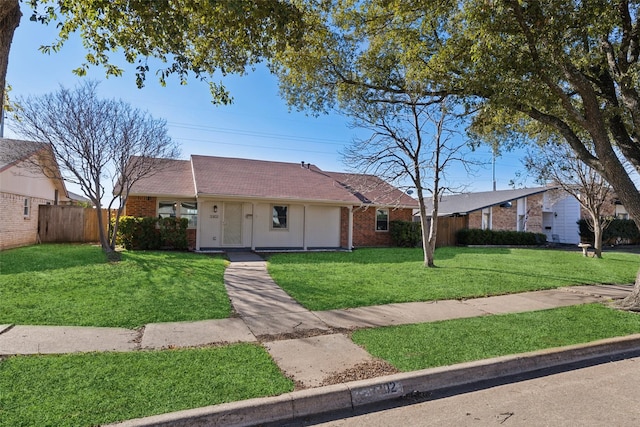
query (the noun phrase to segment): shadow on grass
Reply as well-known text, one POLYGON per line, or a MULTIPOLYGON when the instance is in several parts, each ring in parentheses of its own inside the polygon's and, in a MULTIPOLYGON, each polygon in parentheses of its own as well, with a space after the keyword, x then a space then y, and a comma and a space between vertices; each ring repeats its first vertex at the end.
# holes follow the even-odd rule
MULTIPOLYGON (((327 263, 378 264, 382 263, 386 264, 424 262, 424 256, 422 248, 358 248, 350 252, 294 253, 272 254, 267 257, 268 261, 275 262, 279 264, 322 264, 327 263)), ((495 255, 507 255, 511 253, 511 248, 480 248, 445 247, 436 249, 434 257, 436 265, 440 261, 453 259, 458 256, 473 255, 484 255, 488 254, 495 255)))

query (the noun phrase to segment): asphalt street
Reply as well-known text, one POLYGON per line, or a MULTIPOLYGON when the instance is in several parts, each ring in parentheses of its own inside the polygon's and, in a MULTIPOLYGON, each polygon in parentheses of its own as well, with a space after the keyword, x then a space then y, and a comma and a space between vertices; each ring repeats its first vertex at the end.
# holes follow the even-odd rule
POLYGON ((294 425, 301 426, 347 427, 408 426, 613 426, 623 427, 640 425, 640 397, 637 386, 640 382, 640 355, 634 353, 633 357, 612 361, 601 360, 597 363, 575 369, 548 371, 543 371, 529 379, 482 385, 475 390, 451 390, 439 396, 417 397, 416 400, 428 400, 412 404, 397 402, 395 408, 371 407, 361 410, 364 414, 353 416, 333 414, 294 425))

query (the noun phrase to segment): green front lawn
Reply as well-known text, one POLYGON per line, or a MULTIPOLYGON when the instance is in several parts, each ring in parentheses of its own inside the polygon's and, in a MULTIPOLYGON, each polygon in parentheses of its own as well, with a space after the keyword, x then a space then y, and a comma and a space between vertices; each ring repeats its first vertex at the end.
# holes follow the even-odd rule
POLYGON ((258 345, 242 344, 218 348, 122 353, 94 353, 51 356, 15 356, 0 362, 0 426, 90 426, 187 409, 265 396, 272 396, 292 391, 294 387, 292 381, 284 377, 267 352, 258 345))
POLYGON ((224 285, 223 277, 225 265, 223 259, 197 254, 177 252, 123 252, 121 262, 109 263, 99 247, 89 245, 45 244, 0 252, 0 324, 20 324, 98 326, 136 328, 148 323, 226 318, 231 314, 231 308, 224 285))
POLYGON ((401 371, 409 372, 422 369, 544 349, 583 343, 614 337, 640 333, 640 314, 615 310, 599 304, 589 304, 540 311, 450 320, 437 322, 362 330, 353 333, 353 341, 362 346, 371 354, 387 361, 401 371))
POLYGON ((275 281, 293 297, 310 310, 324 310, 405 302, 468 298, 545 289, 578 284, 612 283, 623 284, 632 283, 640 265, 640 257, 636 254, 605 252, 604 259, 584 258, 581 252, 537 249, 477 248, 460 248, 451 247, 436 249, 435 262, 438 268, 424 269, 421 249, 358 249, 350 253, 319 253, 277 254, 269 258, 269 271, 275 281))

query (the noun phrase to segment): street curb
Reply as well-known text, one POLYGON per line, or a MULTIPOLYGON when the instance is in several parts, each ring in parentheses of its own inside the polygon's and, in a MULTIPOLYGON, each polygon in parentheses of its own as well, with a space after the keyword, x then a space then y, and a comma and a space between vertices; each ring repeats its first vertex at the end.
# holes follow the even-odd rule
POLYGON ((110 425, 121 427, 173 426, 248 426, 278 422, 291 422, 307 416, 342 410, 351 410, 359 406, 385 401, 416 393, 424 393, 506 377, 617 354, 640 350, 640 334, 607 339, 588 343, 549 349, 411 372, 288 393, 278 396, 252 399, 130 420, 110 425))

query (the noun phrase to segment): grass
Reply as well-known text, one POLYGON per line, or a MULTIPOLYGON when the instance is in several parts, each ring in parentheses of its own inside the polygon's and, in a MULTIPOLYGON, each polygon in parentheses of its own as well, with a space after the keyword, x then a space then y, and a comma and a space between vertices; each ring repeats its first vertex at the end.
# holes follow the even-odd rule
POLYGON ((22 356, 12 357, 0 362, 0 426, 89 426, 163 413, 264 396, 270 396, 292 391, 294 386, 291 380, 285 378, 264 349, 258 345, 243 344, 217 348, 125 353, 94 353, 52 356, 22 356))
POLYGON ((589 342, 601 339, 640 333, 640 314, 615 310, 599 304, 590 304, 515 314, 489 316, 355 331, 352 339, 373 355, 387 361, 401 371, 410 371, 543 349, 589 342))
POLYGON ((148 323, 226 318, 231 314, 231 308, 223 282, 224 260, 203 255, 177 252, 123 252, 121 262, 109 263, 99 247, 88 245, 59 245, 45 244, 0 252, 0 324, 98 326, 136 328, 148 323))
POLYGON ((469 298, 554 288, 562 286, 581 284, 610 283, 625 284, 633 282, 640 264, 640 257, 634 254, 611 252, 604 253, 604 259, 584 258, 581 252, 535 249, 481 248, 451 248, 437 248, 435 255, 436 268, 428 269, 423 267, 422 251, 418 249, 359 249, 349 253, 309 253, 272 255, 269 259, 269 271, 275 281, 293 297, 310 310, 324 310, 406 302, 469 298))

